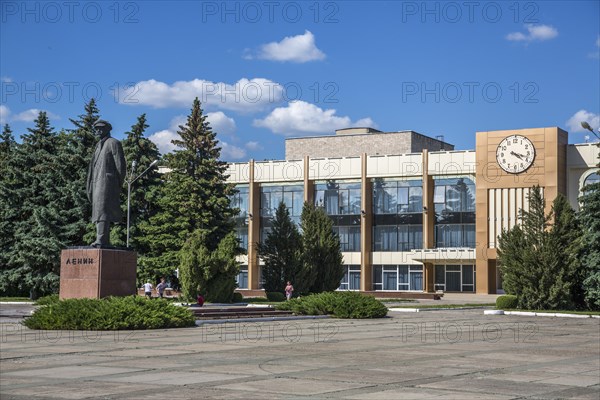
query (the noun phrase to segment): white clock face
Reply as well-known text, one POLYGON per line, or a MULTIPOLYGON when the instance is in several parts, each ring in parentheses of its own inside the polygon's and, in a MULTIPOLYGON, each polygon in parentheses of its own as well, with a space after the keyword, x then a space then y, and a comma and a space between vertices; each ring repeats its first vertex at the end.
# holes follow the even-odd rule
POLYGON ((519 135, 512 135, 503 139, 497 147, 496 157, 499 165, 503 170, 509 173, 517 174, 525 171, 532 165, 535 158, 535 149, 532 142, 526 137, 519 135))

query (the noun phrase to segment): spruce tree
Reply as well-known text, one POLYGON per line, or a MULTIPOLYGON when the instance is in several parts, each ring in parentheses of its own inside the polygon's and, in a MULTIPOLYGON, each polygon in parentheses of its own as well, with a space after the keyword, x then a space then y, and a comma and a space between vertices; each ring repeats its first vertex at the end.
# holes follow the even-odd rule
POLYGON ((544 211, 545 202, 537 185, 531 190, 529 198, 529 211, 520 210, 522 224, 502 233, 499 239, 498 260, 503 278, 503 286, 507 293, 516 295, 518 299, 518 307, 528 309, 571 309, 575 307, 579 291, 577 281, 581 282, 579 263, 576 257, 579 244, 579 233, 574 213, 566 199, 561 194, 554 200, 551 212, 547 216, 544 211))
POLYGON ((19 175, 20 172, 15 162, 15 156, 19 149, 19 145, 15 141, 10 128, 6 123, 0 137, 0 184, 0 293, 7 295, 14 295, 19 294, 11 285, 12 280, 8 278, 9 271, 13 265, 9 262, 11 253, 14 246, 14 236, 15 224, 18 220, 21 204, 20 200, 16 195, 22 185, 19 175))
POLYGON ((302 241, 303 255, 303 268, 296 286, 309 292, 318 293, 325 291, 332 291, 338 289, 345 271, 339 236, 333 230, 333 222, 326 213, 324 209, 307 202, 303 207, 301 218, 302 241))
POLYGON ((4 168, 6 168, 6 163, 10 157, 11 152, 14 150, 16 143, 12 134, 12 130, 8 124, 5 124, 2 131, 0 135, 0 170, 4 171, 4 168))
POLYGON ((208 251, 213 252, 218 248, 219 244, 233 229, 233 219, 234 211, 230 206, 229 196, 233 193, 234 187, 226 182, 226 174, 227 164, 219 159, 221 150, 215 135, 201 108, 199 101, 196 97, 185 125, 179 126, 178 133, 181 139, 173 140, 176 150, 163 158, 170 171, 161 176, 164 182, 160 187, 158 205, 160 210, 146 222, 142 222, 139 226, 141 233, 139 242, 148 249, 147 257, 142 260, 145 273, 156 276, 172 276, 179 263, 179 254, 184 244, 197 229, 204 231, 202 236, 208 251))
MULTIPOLYGON (((141 177, 135 181, 131 187, 130 204, 130 235, 129 246, 135 249, 138 253, 138 257, 142 257, 148 250, 139 244, 139 222, 146 221, 157 212, 157 190, 161 182, 157 166, 154 166, 141 177)), ((126 134, 126 138, 121 142, 128 165, 128 179, 132 176, 134 178, 145 171, 154 161, 160 159, 160 153, 156 145, 149 138, 144 137, 144 133, 149 126, 146 122, 146 113, 138 117, 137 121, 126 134), (131 167, 135 161, 136 169, 131 167)), ((127 241, 127 225, 125 220, 122 224, 115 225, 111 231, 111 244, 118 246, 125 246, 127 241)), ((121 204, 124 216, 127 216, 127 191, 123 190, 121 194, 121 204)))
POLYGON ((14 238, 6 254, 9 268, 3 271, 0 281, 1 291, 14 290, 23 294, 29 292, 32 297, 45 293, 49 293, 57 290, 60 258, 60 250, 65 245, 63 230, 65 223, 64 216, 62 212, 64 196, 60 180, 56 177, 61 168, 57 154, 59 150, 59 140, 51 125, 46 113, 41 111, 34 122, 35 128, 28 128, 29 133, 24 135, 22 143, 18 148, 8 170, 13 182, 9 195, 19 204, 13 204, 18 211, 12 227, 14 238))
POLYGON ((272 221, 272 228, 264 241, 258 245, 258 254, 264 262, 263 270, 264 288, 266 292, 283 292, 287 281, 291 281, 300 293, 304 284, 299 278, 303 278, 302 269, 302 239, 297 227, 291 219, 285 203, 281 202, 278 206, 274 217, 272 221))
MULTIPOLYGON (((585 279, 583 285, 585 304, 591 309, 596 310, 600 310, 600 181, 595 183, 586 185, 583 189, 583 194, 580 198, 581 204, 580 219, 583 232, 582 237, 582 255, 581 260, 584 268, 585 279)), ((600 174, 600 160, 597 166, 600 174)), ((596 145, 600 148, 600 142, 596 145)))

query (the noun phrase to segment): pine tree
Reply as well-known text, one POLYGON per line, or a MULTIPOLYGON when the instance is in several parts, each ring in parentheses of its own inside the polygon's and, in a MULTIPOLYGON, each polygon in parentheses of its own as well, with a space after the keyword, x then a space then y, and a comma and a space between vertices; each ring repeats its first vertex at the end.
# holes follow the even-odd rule
POLYGON ((8 267, 2 274, 0 285, 2 292, 11 290, 23 293, 30 292, 33 297, 42 293, 49 293, 57 289, 59 268, 60 250, 64 246, 63 235, 64 220, 62 210, 63 194, 60 180, 57 182, 57 173, 61 168, 57 154, 59 150, 59 139, 51 126, 46 114, 42 110, 34 122, 35 128, 28 128, 29 133, 24 135, 22 144, 18 148, 8 171, 14 183, 8 195, 19 204, 13 204, 17 210, 17 217, 13 219, 14 239, 7 251, 8 267))
MULTIPOLYGON (((580 198, 581 204, 580 219, 583 232, 582 239, 582 263, 585 270, 585 278, 583 286, 585 302, 590 309, 596 310, 600 310, 600 181, 587 185, 583 189, 583 194, 580 198)), ((596 165, 600 170, 600 162, 596 165)), ((600 148, 600 142, 596 145, 600 148)))
POLYGON ((291 219, 285 203, 281 202, 276 211, 275 216, 272 221, 272 228, 263 243, 259 243, 258 248, 258 254, 264 262, 263 270, 264 286, 265 291, 270 292, 283 292, 287 281, 291 281, 293 285, 298 286, 300 293, 303 283, 298 279, 302 278, 302 256, 301 241, 302 239, 297 227, 291 219))
MULTIPOLYGON (((139 233, 138 222, 146 221, 157 212, 157 191, 160 184, 160 175, 155 165, 131 185, 130 208, 130 235, 129 246, 138 251, 138 257, 142 257, 148 250, 139 244, 139 233)), ((132 175, 134 179, 155 161, 160 159, 160 153, 156 145, 149 138, 144 137, 144 133, 149 126, 146 122, 146 113, 138 117, 137 121, 126 134, 126 138, 121 142, 128 165, 128 180, 132 175), (135 171, 131 166, 135 162, 136 166, 135 171)), ((111 244, 118 246, 125 246, 127 241, 127 228, 126 223, 114 225, 111 231, 111 244)), ((123 190, 121 196, 123 215, 127 216, 127 191, 123 190)))
POLYGON ((140 224, 141 235, 138 242, 148 247, 148 254, 141 262, 146 273, 155 276, 170 276, 174 279, 173 274, 179 263, 179 252, 192 233, 199 229, 205 231, 202 237, 206 240, 205 246, 209 252, 215 251, 223 238, 233 230, 233 219, 234 211, 230 206, 229 196, 233 193, 234 187, 226 182, 227 163, 219 160, 221 148, 200 106, 200 101, 196 98, 186 124, 179 126, 178 134, 181 138, 172 142, 178 149, 164 157, 168 172, 162 176, 164 182, 161 186, 158 203, 160 210, 146 222, 140 224))
POLYGON ((517 295, 519 307, 527 309, 573 309, 580 292, 577 282, 581 283, 579 263, 577 256, 579 245, 579 232, 574 213, 566 199, 560 194, 554 201, 551 211, 547 216, 544 211, 545 205, 539 185, 531 189, 529 200, 529 211, 520 210, 522 224, 503 232, 499 239, 498 260, 503 278, 503 286, 507 293, 517 295))
POLYGON ((306 291, 317 293, 336 290, 339 286, 345 272, 339 236, 333 230, 333 222, 326 213, 324 209, 308 202, 304 204, 301 219, 303 258, 303 267, 299 278, 294 287, 301 292, 306 291))

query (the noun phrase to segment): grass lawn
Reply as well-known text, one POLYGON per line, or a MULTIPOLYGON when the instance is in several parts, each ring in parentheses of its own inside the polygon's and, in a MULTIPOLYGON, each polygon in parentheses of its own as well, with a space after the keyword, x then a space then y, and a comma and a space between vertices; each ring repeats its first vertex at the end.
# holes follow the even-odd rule
MULTIPOLYGON (((429 305, 421 305, 417 304, 413 305, 401 305, 396 308, 408 308, 429 309, 434 309, 457 308, 467 308, 465 307, 474 308, 495 307, 495 303, 483 303, 485 304, 478 303, 472 304, 469 303, 465 304, 449 304, 445 305, 441 304, 429 305)), ((390 306, 390 305, 386 303, 386 306, 390 306)))
POLYGON ((28 302, 33 301, 26 297, 0 297, 0 302, 28 302))

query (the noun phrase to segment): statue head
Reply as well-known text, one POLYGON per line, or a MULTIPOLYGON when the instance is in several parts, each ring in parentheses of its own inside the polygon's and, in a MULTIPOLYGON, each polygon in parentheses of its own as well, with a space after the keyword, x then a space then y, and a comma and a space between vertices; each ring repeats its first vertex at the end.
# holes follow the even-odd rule
POLYGON ((112 129, 112 127, 110 123, 104 120, 98 120, 94 123, 95 135, 97 136, 101 139, 109 135, 112 129))

